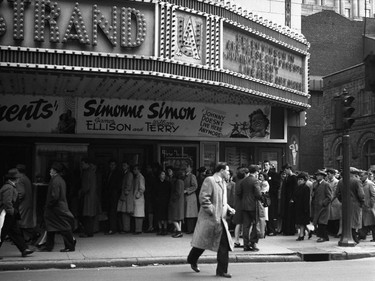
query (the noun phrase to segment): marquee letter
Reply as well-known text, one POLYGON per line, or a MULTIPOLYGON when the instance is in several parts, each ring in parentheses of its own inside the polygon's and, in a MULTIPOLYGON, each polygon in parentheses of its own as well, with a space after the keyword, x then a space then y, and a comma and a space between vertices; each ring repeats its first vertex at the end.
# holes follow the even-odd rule
POLYGON ((8 1, 13 8, 13 36, 14 40, 23 40, 24 38, 24 14, 26 7, 30 4, 30 0, 8 0, 8 1))
POLYGON ((82 14, 79 8, 79 4, 80 3, 76 2, 69 22, 62 41, 64 43, 68 41, 69 39, 72 40, 78 40, 82 44, 90 44, 90 41, 87 32, 86 27, 83 20, 82 14), (75 34, 73 34, 73 29, 75 32, 75 34))
POLYGON ((121 15, 121 44, 120 42, 121 47, 136 47, 141 45, 144 41, 146 37, 146 21, 144 15, 140 13, 140 11, 133 8, 122 8, 121 15), (132 16, 134 16, 136 21, 136 35, 134 41, 132 34, 132 16))
POLYGON ((112 17, 111 24, 109 24, 108 20, 105 19, 102 13, 98 8, 96 4, 93 7, 93 26, 92 24, 93 31, 92 29, 93 37, 93 43, 91 43, 95 46, 97 45, 98 29, 98 25, 106 37, 114 47, 117 46, 117 7, 113 5, 112 12, 112 17))
POLYGON ((50 30, 50 41, 55 43, 59 42, 59 28, 57 24, 57 19, 60 14, 60 9, 57 5, 57 2, 51 3, 50 0, 41 0, 35 2, 35 14, 34 39, 35 41, 44 42, 45 36, 44 38, 45 24, 49 24, 50 30))

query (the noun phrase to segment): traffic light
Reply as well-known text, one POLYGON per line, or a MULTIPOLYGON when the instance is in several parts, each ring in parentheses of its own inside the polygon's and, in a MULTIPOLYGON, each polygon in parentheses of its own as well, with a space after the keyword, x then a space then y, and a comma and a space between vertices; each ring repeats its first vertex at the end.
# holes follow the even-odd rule
POLYGON ((351 105, 353 102, 355 98, 347 93, 345 89, 343 93, 341 96, 339 96, 334 98, 335 106, 335 129, 338 130, 349 130, 355 121, 351 116, 355 110, 351 105))

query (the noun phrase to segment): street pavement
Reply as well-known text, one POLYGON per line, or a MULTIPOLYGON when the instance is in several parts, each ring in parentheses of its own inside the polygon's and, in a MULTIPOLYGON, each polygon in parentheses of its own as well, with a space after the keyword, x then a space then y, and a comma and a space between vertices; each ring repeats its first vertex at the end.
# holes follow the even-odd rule
MULTIPOLYGON (((63 253, 58 250, 64 248, 61 236, 57 235, 55 249, 51 252, 36 252, 27 257, 22 257, 16 247, 9 242, 5 242, 0 249, 0 270, 15 270, 61 268, 78 268, 140 266, 160 264, 181 264, 186 263, 186 258, 191 248, 190 243, 193 234, 186 234, 181 238, 173 238, 169 235, 165 236, 158 236, 154 233, 146 233, 138 235, 126 234, 105 235, 97 232, 93 238, 77 238, 76 252, 63 253)), ((313 236, 310 240, 296 241, 297 236, 286 236, 278 235, 259 240, 259 252, 246 252, 241 248, 236 248, 230 254, 230 263, 239 262, 288 262, 309 261, 342 260, 375 257, 375 242, 370 242, 370 236, 364 241, 353 247, 344 247, 338 246, 339 239, 330 237, 330 242, 316 243, 317 237, 313 236)), ((211 251, 205 251, 198 263, 216 263, 216 253, 211 251)))

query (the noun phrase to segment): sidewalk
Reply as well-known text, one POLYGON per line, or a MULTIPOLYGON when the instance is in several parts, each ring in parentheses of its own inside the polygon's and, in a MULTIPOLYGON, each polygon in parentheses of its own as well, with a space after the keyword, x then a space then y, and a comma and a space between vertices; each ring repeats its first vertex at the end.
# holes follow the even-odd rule
MULTIPOLYGON (((186 263, 186 258, 190 250, 190 243, 192 236, 184 234, 184 238, 173 238, 169 236, 158 236, 154 233, 136 235, 128 234, 116 234, 108 236, 100 233, 91 238, 77 238, 76 252, 63 253, 59 252, 63 245, 61 237, 57 234, 54 252, 35 252, 31 256, 22 258, 16 247, 7 241, 0 249, 0 270, 13 270, 59 268, 105 267, 118 266, 137 266, 159 264, 179 264, 186 263)), ((375 257, 375 242, 370 242, 370 237, 354 247, 338 247, 338 238, 331 238, 329 242, 317 243, 315 235, 311 240, 295 241, 296 236, 280 236, 262 238, 258 245, 260 252, 244 252, 242 248, 236 248, 230 254, 230 263, 237 262, 284 262, 320 260, 339 260, 375 257)), ((204 263, 216 263, 216 252, 205 251, 199 262, 204 263)))

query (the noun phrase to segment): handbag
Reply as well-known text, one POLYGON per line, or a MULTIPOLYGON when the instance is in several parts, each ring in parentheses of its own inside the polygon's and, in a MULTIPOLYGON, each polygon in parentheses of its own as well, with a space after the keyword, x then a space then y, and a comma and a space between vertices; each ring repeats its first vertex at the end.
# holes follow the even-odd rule
POLYGON ((266 193, 262 193, 261 198, 261 202, 264 208, 265 207, 269 207, 271 204, 271 200, 270 196, 268 192, 264 192, 266 193))

